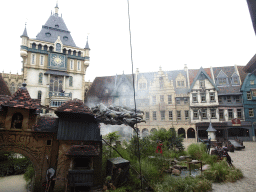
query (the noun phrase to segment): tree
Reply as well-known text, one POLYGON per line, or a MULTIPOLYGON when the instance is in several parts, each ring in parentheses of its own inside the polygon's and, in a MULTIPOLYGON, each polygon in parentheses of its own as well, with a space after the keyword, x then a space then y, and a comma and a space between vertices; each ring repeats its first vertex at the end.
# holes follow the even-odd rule
POLYGON ((161 130, 155 131, 150 135, 150 139, 155 142, 158 143, 160 141, 162 141, 164 146, 168 147, 167 148, 175 151, 177 147, 179 150, 183 150, 184 148, 182 143, 183 141, 183 137, 178 135, 174 129, 169 129, 168 131, 159 129, 161 130))
MULTIPOLYGON (((116 142, 120 137, 120 135, 118 135, 118 131, 116 131, 111 133, 110 133, 105 136, 105 137, 109 142, 109 143, 112 147, 113 142, 116 142)), ((110 156, 111 158, 111 153, 112 149, 110 147, 110 156)))

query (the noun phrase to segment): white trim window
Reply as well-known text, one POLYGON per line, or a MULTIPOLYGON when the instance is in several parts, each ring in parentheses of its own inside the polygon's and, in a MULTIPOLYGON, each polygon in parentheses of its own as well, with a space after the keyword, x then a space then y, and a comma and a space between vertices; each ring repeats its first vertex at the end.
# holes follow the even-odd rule
POLYGON ((74 60, 70 60, 70 69, 73 70, 74 70, 74 60))
POLYGON ((77 70, 80 71, 81 71, 81 61, 77 61, 77 70))
POLYGON ((44 64, 44 56, 42 55, 40 55, 40 66, 43 66, 44 64))
POLYGON ((36 63, 36 54, 31 54, 31 65, 35 65, 36 63))

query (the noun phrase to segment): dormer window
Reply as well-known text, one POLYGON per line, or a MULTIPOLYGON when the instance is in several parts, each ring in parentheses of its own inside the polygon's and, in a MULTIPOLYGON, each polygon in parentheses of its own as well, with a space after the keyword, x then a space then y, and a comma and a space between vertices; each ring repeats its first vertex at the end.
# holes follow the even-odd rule
POLYGON ((56 51, 59 52, 61 51, 61 45, 62 44, 58 43, 56 45, 56 51))
POLYGON ((57 24, 56 23, 55 28, 59 28, 59 25, 57 24))
POLYGON ((234 84, 238 84, 238 77, 232 77, 233 83, 234 84))
POLYGON ((218 81, 219 85, 226 85, 227 83, 227 78, 218 78, 218 81))
POLYGON ((177 86, 180 87, 184 87, 184 81, 177 81, 177 86))
POLYGON ((199 83, 200 88, 204 88, 205 86, 205 81, 204 80, 200 80, 199 83))

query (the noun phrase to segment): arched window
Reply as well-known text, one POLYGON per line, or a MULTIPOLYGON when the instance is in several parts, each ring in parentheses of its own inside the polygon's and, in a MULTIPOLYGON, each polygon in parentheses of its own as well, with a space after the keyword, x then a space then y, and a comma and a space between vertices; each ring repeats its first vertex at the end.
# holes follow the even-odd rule
POLYGON ((71 75, 69 78, 69 86, 72 87, 73 85, 73 77, 71 75))
POLYGON ((39 73, 39 82, 38 80, 39 84, 42 84, 43 80, 43 73, 39 73))
POLYGON ((48 47, 47 45, 44 45, 44 50, 47 51, 48 47))
POLYGON ((42 95, 42 92, 40 91, 38 91, 38 99, 42 100, 41 99, 42 95))
POLYGON ((20 129, 22 128, 23 116, 21 113, 15 113, 12 118, 11 127, 11 128, 15 128, 20 129))
POLYGON ((63 91, 62 87, 63 83, 63 77, 57 76, 51 76, 50 83, 50 92, 61 92, 63 91))
POLYGON ((33 50, 34 49, 36 49, 36 44, 34 42, 32 45, 33 50))
POLYGON ((15 86, 14 82, 12 82, 10 88, 11 95, 12 94, 14 94, 16 89, 15 90, 15 86))
POLYGON ((64 47, 63 52, 63 54, 66 54, 66 49, 64 47))
POLYGON ((195 138, 195 130, 193 128, 189 128, 187 131, 187 137, 190 138, 195 138))
POLYGON ((147 137, 149 134, 149 132, 147 128, 144 128, 142 131, 142 137, 147 137))
POLYGON ((78 54, 79 57, 81 57, 81 51, 79 51, 78 54))
POLYGON ((184 139, 185 137, 185 129, 183 128, 179 128, 178 131, 178 135, 181 135, 184 139))
POLYGON ((38 50, 42 50, 42 45, 40 43, 38 46, 38 50))
POLYGON ((158 130, 156 128, 152 128, 150 131, 150 133, 152 133, 158 130))
POLYGON ((74 49, 73 54, 75 57, 76 55, 76 51, 74 49))
POLYGON ((53 51, 53 47, 51 45, 49 48, 50 53, 51 52, 53 51))
POLYGON ((61 51, 61 45, 62 44, 58 43, 56 45, 56 51, 59 52, 61 51))
POLYGON ((71 50, 69 48, 68 53, 68 55, 71 55, 71 50))

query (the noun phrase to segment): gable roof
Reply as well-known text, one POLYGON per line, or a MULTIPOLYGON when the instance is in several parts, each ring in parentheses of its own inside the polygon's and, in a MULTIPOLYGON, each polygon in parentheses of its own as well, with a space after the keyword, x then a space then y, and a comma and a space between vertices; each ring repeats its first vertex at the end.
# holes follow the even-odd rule
POLYGON ((76 47, 76 45, 70 33, 70 31, 68 31, 68 29, 63 19, 57 15, 55 14, 56 15, 51 15, 45 24, 46 25, 43 25, 41 30, 36 37, 36 40, 39 40, 54 43, 57 39, 59 35, 60 37, 60 39, 64 45, 75 47, 76 47), (50 33, 50 36, 47 36, 46 33, 50 33), (64 38, 65 36, 65 40, 64 38))
POLYGON ((195 84, 195 83, 198 79, 200 74, 203 73, 210 82, 218 92, 218 89, 214 82, 213 82, 210 70, 210 68, 205 68, 205 69, 201 67, 197 72, 196 76, 195 74, 196 70, 189 70, 189 74, 190 82, 192 81, 189 91, 190 93, 193 88, 195 84))
MULTIPOLYGON (((188 70, 189 74, 189 82, 191 86, 200 69, 190 69, 188 70)), ((211 73, 210 68, 204 68, 204 70, 209 77, 212 78, 212 77, 211 73)))
POLYGON ((40 100, 36 99, 31 99, 31 98, 28 91, 26 87, 20 87, 8 100, 3 103, 3 106, 5 106, 17 108, 32 109, 37 111, 38 113, 40 106, 40 100))
POLYGON ((8 87, 5 82, 2 76, 2 74, 0 74, 0 95, 6 95, 11 96, 11 92, 10 92, 8 87))

